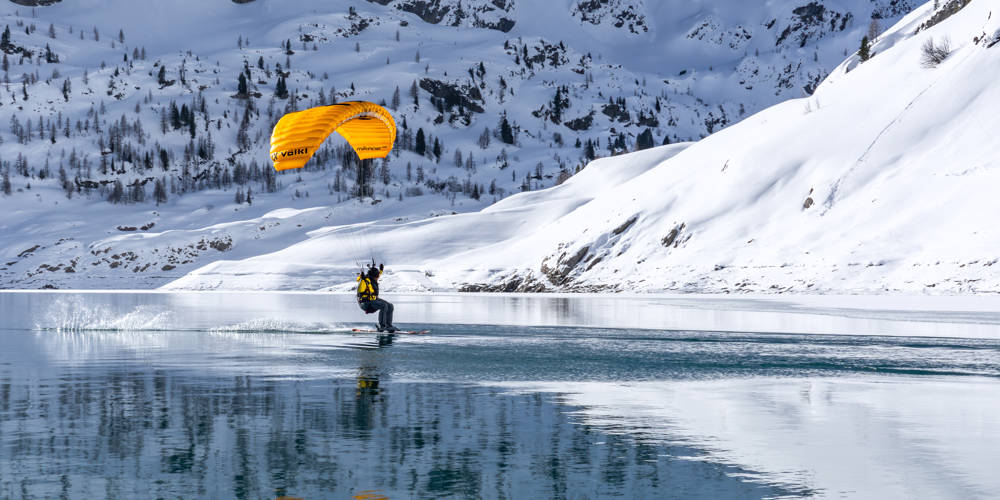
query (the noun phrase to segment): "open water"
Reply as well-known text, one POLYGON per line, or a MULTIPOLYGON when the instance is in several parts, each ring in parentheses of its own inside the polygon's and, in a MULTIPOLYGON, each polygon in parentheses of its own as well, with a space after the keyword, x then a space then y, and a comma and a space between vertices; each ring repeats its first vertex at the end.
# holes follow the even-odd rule
POLYGON ((349 329, 371 323, 348 295, 257 293, 10 293, 0 293, 0 498, 776 498, 991 498, 1000 490, 1000 317, 990 302, 939 309, 895 305, 883 309, 800 304, 770 300, 682 297, 439 295, 385 296, 396 303, 396 326, 433 331, 427 336, 352 334, 349 329))

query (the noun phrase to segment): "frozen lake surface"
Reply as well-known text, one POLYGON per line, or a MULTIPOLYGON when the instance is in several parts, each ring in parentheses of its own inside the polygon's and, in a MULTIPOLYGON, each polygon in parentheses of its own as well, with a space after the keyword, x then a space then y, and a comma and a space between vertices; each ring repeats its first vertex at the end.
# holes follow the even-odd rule
POLYGON ((397 326, 432 329, 431 335, 380 337, 348 331, 371 323, 348 295, 276 293, 146 293, 0 292, 0 498, 110 497, 119 498, 201 498, 350 497, 368 492, 390 498, 765 498, 797 496, 875 498, 988 498, 1000 490, 995 464, 1000 444, 1000 300, 993 298, 784 297, 417 295, 386 296, 396 304, 397 326))

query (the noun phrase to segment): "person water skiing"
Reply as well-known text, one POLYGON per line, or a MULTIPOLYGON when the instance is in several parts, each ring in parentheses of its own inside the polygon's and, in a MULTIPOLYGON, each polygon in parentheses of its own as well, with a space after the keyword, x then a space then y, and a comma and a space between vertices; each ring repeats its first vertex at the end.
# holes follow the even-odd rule
POLYGON ((389 302, 383 299, 378 298, 379 291, 378 280, 384 268, 384 264, 381 264, 376 268, 373 260, 367 272, 360 272, 357 278, 358 283, 357 298, 360 307, 368 315, 379 311, 379 318, 377 328, 378 332, 384 332, 393 333, 398 329, 392 325, 392 321, 394 306, 389 302))

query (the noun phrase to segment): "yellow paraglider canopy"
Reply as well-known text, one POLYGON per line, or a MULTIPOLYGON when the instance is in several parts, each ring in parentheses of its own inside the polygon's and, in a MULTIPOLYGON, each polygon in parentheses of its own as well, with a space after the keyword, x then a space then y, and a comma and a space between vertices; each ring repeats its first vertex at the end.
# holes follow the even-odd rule
POLYGON ((325 138, 335 131, 344 137, 362 160, 386 157, 391 150, 396 136, 396 125, 390 113, 381 106, 370 102, 360 101, 353 101, 318 107, 283 115, 272 131, 270 156, 277 171, 303 167, 314 154, 325 138))

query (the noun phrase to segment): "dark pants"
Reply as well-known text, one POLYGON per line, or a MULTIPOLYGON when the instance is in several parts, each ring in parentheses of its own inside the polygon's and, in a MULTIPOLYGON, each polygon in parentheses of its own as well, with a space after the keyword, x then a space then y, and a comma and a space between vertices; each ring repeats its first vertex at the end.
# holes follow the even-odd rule
POLYGON ((377 300, 360 303, 361 308, 367 313, 379 312, 379 329, 386 329, 392 325, 394 306, 389 302, 382 299, 375 299, 377 300))

